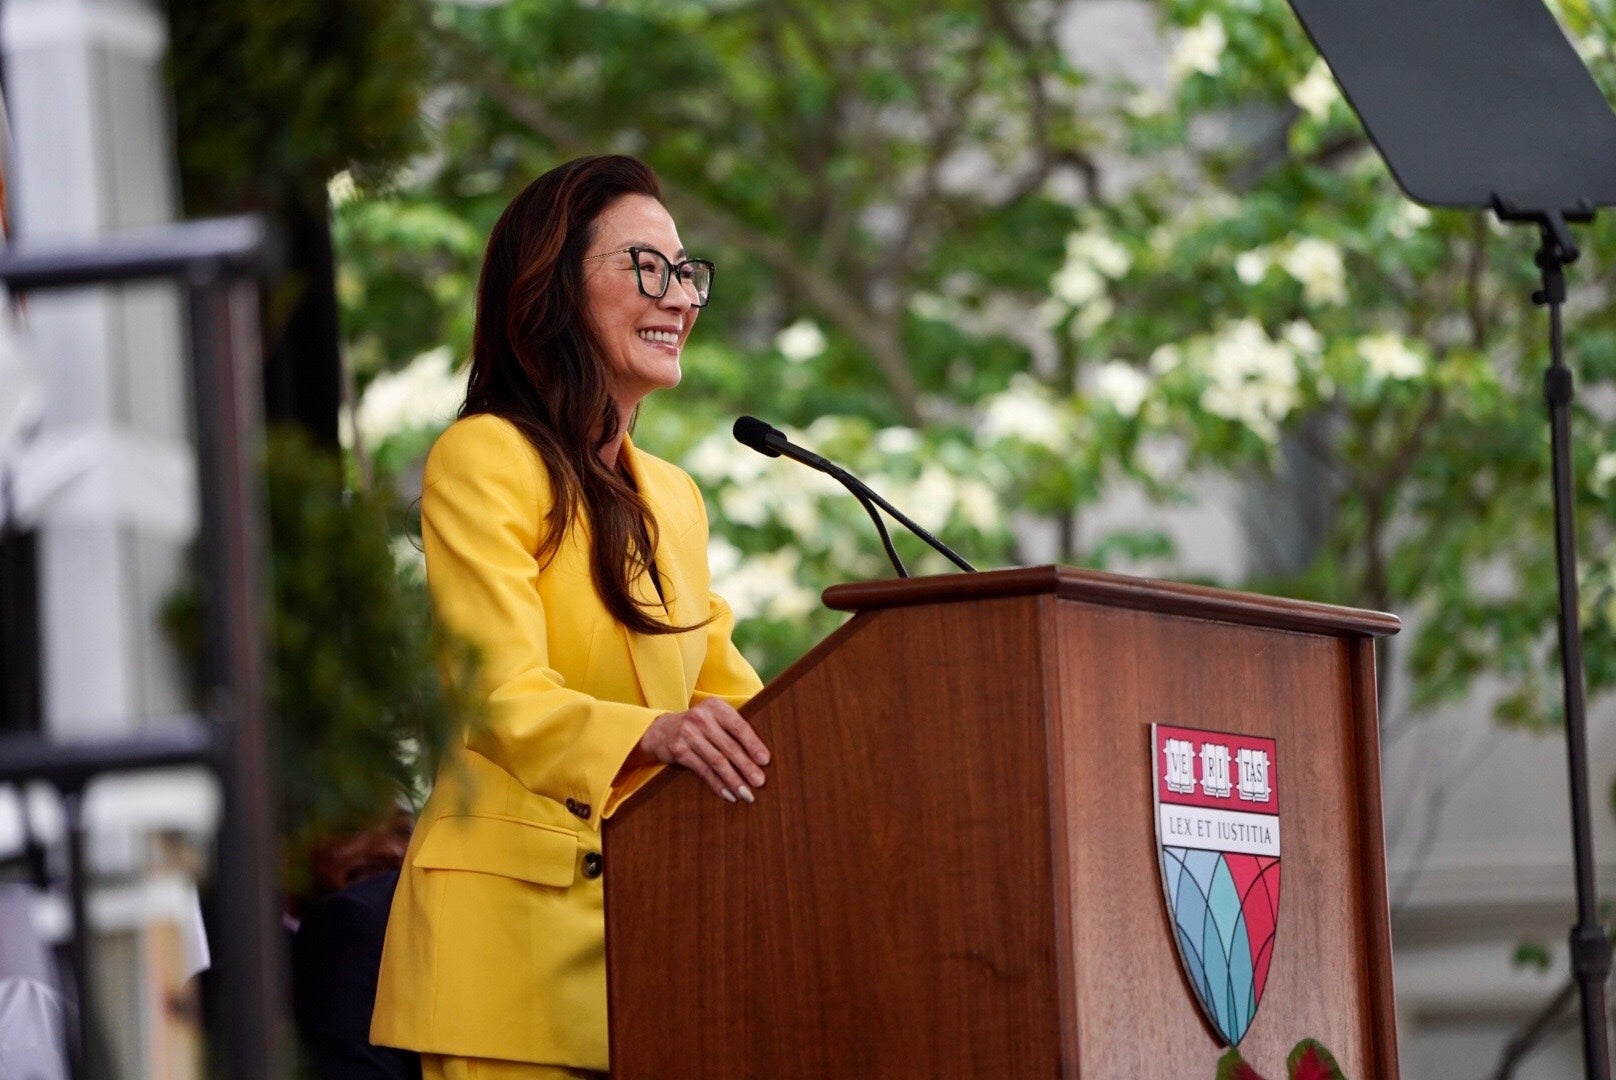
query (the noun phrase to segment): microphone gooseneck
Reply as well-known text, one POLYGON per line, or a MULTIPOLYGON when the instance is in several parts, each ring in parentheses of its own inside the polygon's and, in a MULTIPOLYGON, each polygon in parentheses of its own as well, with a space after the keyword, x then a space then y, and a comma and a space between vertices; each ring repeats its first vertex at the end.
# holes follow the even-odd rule
POLYGON ((794 445, 777 429, 755 417, 744 415, 737 419, 733 427, 733 436, 741 443, 765 456, 774 457, 787 456, 836 479, 855 497, 874 523, 886 553, 900 578, 906 578, 910 576, 897 551, 884 521, 871 501, 862 482, 822 458, 794 445))
POLYGON ((824 458, 793 443, 778 429, 755 417, 744 415, 736 420, 733 429, 734 438, 750 448, 769 457, 784 456, 830 476, 850 491, 874 521, 888 556, 901 578, 910 577, 892 542, 884 521, 876 510, 878 506, 911 532, 968 573, 977 569, 928 531, 916 523, 855 476, 824 458))

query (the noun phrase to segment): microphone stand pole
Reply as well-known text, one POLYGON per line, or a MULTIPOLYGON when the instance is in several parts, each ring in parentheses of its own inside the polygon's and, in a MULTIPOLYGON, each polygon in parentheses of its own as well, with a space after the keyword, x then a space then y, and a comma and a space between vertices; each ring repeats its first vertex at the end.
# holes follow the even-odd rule
POLYGON ((1521 209, 1495 194, 1492 207, 1501 221, 1537 223, 1542 243, 1534 258, 1542 274, 1542 288, 1533 294, 1534 304, 1549 308, 1551 362, 1544 379, 1544 394, 1550 421, 1556 557, 1559 592, 1559 640, 1562 672, 1578 919, 1569 936, 1569 962, 1579 990, 1585 1075, 1591 1080, 1607 1080, 1611 1077, 1606 989, 1612 954, 1610 938, 1598 915, 1590 810, 1584 676, 1575 543, 1575 493, 1572 475, 1570 409, 1574 396, 1574 377, 1564 358, 1562 309, 1567 293, 1564 268, 1580 256, 1566 221, 1592 221, 1593 209, 1587 205, 1568 212, 1521 209))

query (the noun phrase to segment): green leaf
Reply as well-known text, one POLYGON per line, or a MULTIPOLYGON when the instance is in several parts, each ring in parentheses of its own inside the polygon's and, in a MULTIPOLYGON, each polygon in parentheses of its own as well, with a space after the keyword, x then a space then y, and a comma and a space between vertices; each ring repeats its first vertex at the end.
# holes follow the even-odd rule
POLYGON ((1517 944, 1512 959, 1513 967, 1532 970, 1540 974, 1548 972, 1552 959, 1549 949, 1540 942, 1524 941, 1517 944))
POLYGON ((1260 1074, 1245 1062, 1237 1049, 1231 1048, 1220 1057, 1217 1065, 1216 1080, 1263 1080, 1260 1074))

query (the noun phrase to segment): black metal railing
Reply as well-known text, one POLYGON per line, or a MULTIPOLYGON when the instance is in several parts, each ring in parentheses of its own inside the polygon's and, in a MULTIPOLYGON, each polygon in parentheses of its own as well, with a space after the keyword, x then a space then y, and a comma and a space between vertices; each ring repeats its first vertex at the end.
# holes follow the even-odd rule
POLYGON ((79 1008, 67 1050, 75 1078, 94 1077, 110 1066, 97 1064, 89 1032, 96 1030, 86 907, 84 789, 96 776, 191 764, 205 765, 217 775, 223 791, 223 814, 218 828, 209 927, 219 992, 214 999, 213 1057, 237 1080, 280 1080, 285 1045, 273 779, 266 713, 262 621, 263 568, 258 467, 262 422, 257 278, 265 264, 265 232, 258 219, 245 217, 185 223, 153 231, 103 238, 81 247, 12 248, 0 252, 0 279, 14 294, 168 279, 180 285, 186 295, 201 507, 204 612, 203 715, 147 734, 92 741, 59 742, 33 735, 0 737, 0 783, 47 782, 61 794, 65 812, 72 965, 79 1008))

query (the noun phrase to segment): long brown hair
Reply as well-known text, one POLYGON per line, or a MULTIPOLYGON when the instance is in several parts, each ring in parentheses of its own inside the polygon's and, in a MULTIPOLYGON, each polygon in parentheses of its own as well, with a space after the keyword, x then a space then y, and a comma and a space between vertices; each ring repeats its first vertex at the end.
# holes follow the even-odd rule
POLYGON ((644 634, 667 634, 692 629, 659 621, 630 593, 630 583, 642 572, 652 572, 657 527, 642 496, 624 473, 605 464, 599 453, 616 435, 619 417, 609 391, 607 362, 585 311, 583 257, 594 239, 594 222, 611 203, 628 194, 661 199, 660 181, 650 167, 629 156, 580 157, 539 176, 511 201, 492 230, 481 271, 467 396, 460 417, 489 413, 511 421, 535 447, 548 474, 553 497, 537 556, 542 563, 553 557, 566 533, 583 511, 589 524, 592 581, 607 610, 629 629, 644 634))

